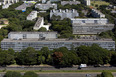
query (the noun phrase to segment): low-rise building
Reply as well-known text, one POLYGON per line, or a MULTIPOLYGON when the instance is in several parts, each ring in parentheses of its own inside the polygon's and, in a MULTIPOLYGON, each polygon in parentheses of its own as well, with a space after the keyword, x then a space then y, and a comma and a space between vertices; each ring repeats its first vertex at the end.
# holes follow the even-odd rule
POLYGON ((2 0, 2 4, 4 5, 9 4, 13 4, 19 2, 19 0, 2 0))
POLYGON ((116 10, 112 10, 111 13, 116 13, 116 10))
POLYGON ((15 8, 15 10, 23 10, 27 8, 28 7, 34 6, 33 5, 37 2, 33 1, 23 1, 25 2, 21 5, 15 8))
POLYGON ((51 50, 62 47, 67 47, 69 50, 73 47, 78 47, 82 45, 89 46, 91 46, 93 44, 97 44, 101 47, 109 50, 114 49, 115 49, 115 41, 103 39, 105 40, 102 39, 100 40, 86 39, 71 40, 61 39, 53 39, 45 40, 31 39, 23 39, 19 40, 21 39, 18 40, 14 39, 16 40, 10 39, 3 39, 1 42, 1 48, 4 50, 8 50, 10 48, 14 49, 14 51, 20 51, 28 47, 32 47, 36 50, 41 50, 41 48, 46 47, 47 47, 51 50))
POLYGON ((84 18, 85 19, 81 18, 74 18, 76 19, 71 19, 72 22, 73 34, 84 35, 95 35, 108 30, 112 30, 114 28, 114 24, 110 24, 108 23, 108 19, 104 18, 93 18, 95 19, 91 18, 86 18, 88 19, 84 18))
POLYGON ((105 18, 105 14, 104 14, 99 11, 95 9, 92 9, 92 13, 91 11, 93 17, 100 18, 105 18))
POLYGON ((33 11, 27 16, 27 20, 32 20, 36 18, 37 18, 37 11, 33 11))
POLYGON ((54 4, 49 3, 45 4, 39 4, 41 3, 37 4, 36 3, 35 8, 39 8, 41 10, 46 10, 51 9, 49 8, 57 9, 57 4, 53 3, 54 4))
POLYGON ((61 5, 63 5, 63 6, 67 4, 72 5, 76 5, 81 3, 78 1, 61 1, 61 5))
POLYGON ((91 4, 91 1, 89 0, 84 0, 84 4, 88 6, 92 5, 91 4))
POLYGON ((0 5, 2 5, 2 2, 0 2, 0 5))
POLYGON ((57 32, 10 32, 8 35, 8 39, 15 40, 28 39, 43 39, 41 38, 48 39, 56 39, 57 37, 57 32))
POLYGON ((60 10, 62 9, 56 10, 54 9, 50 11, 50 19, 53 15, 58 16, 62 17, 61 18, 61 20, 65 18, 71 18, 69 19, 76 17, 80 16, 78 15, 80 14, 76 11, 78 10, 73 9, 71 10, 65 9, 67 10, 60 10))
POLYGON ((57 2, 62 0, 49 0, 52 2, 57 2))
POLYGON ((6 9, 9 8, 10 4, 4 4, 6 5, 2 5, 2 9, 6 9))
POLYGON ((48 2, 46 0, 42 0, 42 4, 48 2))
POLYGON ((34 30, 38 30, 42 27, 46 28, 46 30, 49 30, 49 26, 51 25, 44 25, 44 18, 43 17, 39 17, 33 28, 34 30))

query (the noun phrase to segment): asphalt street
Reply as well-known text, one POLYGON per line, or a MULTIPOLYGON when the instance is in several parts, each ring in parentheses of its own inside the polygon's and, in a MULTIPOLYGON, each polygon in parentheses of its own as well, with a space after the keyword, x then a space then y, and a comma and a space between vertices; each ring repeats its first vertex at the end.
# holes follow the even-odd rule
MULTIPOLYGON (((29 67, 25 66, 27 67, 21 66, 19 67, 0 67, 0 70, 5 70, 3 69, 9 70, 81 70, 79 69, 77 67, 73 67, 63 68, 57 68, 50 66, 52 67, 29 67)), ((80 69, 82 70, 116 70, 116 67, 89 67, 85 68, 80 69)))
MULTIPOLYGON (((100 72, 93 72, 95 73, 91 72, 87 73, 87 72, 73 73, 66 72, 68 73, 37 73, 38 75, 38 77, 96 77, 97 74, 100 74, 100 72)), ((0 73, 0 77, 3 77, 4 75, 4 73, 0 73)), ((114 77, 116 77, 116 73, 113 73, 114 77)), ((23 74, 23 73, 22 72, 22 74, 23 74)))
MULTIPOLYGON (((98 74, 100 74, 100 72, 87 72, 89 73, 85 72, 79 72, 75 73, 74 71, 74 73, 70 72, 66 72, 62 73, 58 72, 59 73, 48 73, 44 72, 46 73, 42 72, 37 74, 40 76, 38 77, 94 77, 98 74)), ((44 70, 42 71, 50 70, 54 70, 52 71, 57 70, 55 71, 60 70, 58 71, 63 70, 79 70, 77 67, 62 68, 56 68, 52 66, 48 67, 43 66, 41 67, 31 67, 25 66, 11 67, 7 66, 9 67, 0 67, 0 69, 1 71, 6 70, 15 70, 13 71, 18 70, 30 71, 35 70, 44 70)), ((116 67, 88 67, 86 68, 82 68, 81 70, 116 70, 116 67)), ((0 77, 3 77, 4 73, 0 73, 0 77)), ((113 73, 114 77, 116 77, 116 73, 113 73)))

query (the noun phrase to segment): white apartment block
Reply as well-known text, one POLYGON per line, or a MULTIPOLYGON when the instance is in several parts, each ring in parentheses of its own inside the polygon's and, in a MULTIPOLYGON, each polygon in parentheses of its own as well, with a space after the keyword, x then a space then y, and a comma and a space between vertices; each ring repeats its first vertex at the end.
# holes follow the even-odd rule
POLYGON ((61 5, 63 5, 63 6, 67 4, 72 5, 76 5, 81 3, 78 1, 61 1, 61 5))
POLYGON ((3 0, 2 3, 3 5, 12 3, 13 4, 19 2, 19 0, 3 0))
POLYGON ((80 14, 76 11, 78 10, 73 9, 69 10, 68 9, 64 10, 60 9, 58 10, 52 9, 54 10, 50 10, 50 19, 53 15, 57 16, 60 16, 61 18, 61 20, 65 18, 69 18, 70 19, 76 17, 80 16, 78 15, 80 14))
POLYGON ((96 18, 105 18, 105 15, 99 11, 95 9, 92 9, 92 16, 96 18))
POLYGON ((38 30, 42 27, 46 28, 46 30, 49 30, 49 26, 51 25, 44 25, 44 18, 43 17, 39 17, 33 28, 34 30, 38 30))
POLYGON ((6 9, 9 8, 10 5, 8 4, 4 4, 6 5, 2 5, 2 9, 6 9))
POLYGON ((46 0, 42 0, 42 3, 46 3, 47 1, 46 0))
POLYGON ((0 5, 2 5, 2 9, 6 9, 9 8, 9 6, 20 1, 19 0, 3 0, 0 2, 0 5), (3 4, 3 5, 2 4, 3 4))
POLYGON ((31 21, 36 18, 37 18, 37 11, 33 11, 27 16, 27 20, 31 20, 31 21))
POLYGON ((51 4, 47 3, 49 4, 39 4, 41 3, 37 4, 36 3, 35 8, 39 8, 41 10, 47 10, 51 8, 57 9, 57 4, 53 4, 55 3, 51 4))
POLYGON ((89 0, 84 0, 84 3, 88 6, 90 6, 91 5, 91 1, 89 0))
POLYGON ((2 5, 2 2, 0 2, 0 5, 2 5))

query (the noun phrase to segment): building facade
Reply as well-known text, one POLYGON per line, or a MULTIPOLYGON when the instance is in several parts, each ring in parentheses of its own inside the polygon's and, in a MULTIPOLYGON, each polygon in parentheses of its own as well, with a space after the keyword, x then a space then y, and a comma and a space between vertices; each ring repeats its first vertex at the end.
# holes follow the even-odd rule
POLYGON ((56 39, 57 37, 57 32, 10 32, 8 35, 8 39, 13 39, 11 40, 15 39, 13 40, 26 39, 42 39, 40 38, 49 39, 56 39))
POLYGON ((91 1, 89 0, 84 0, 84 4, 88 6, 92 5, 91 4, 91 1))
POLYGON ((105 14, 104 14, 99 11, 95 9, 91 9, 93 10, 91 12, 93 17, 98 18, 105 18, 105 14))
POLYGON ((104 18, 97 18, 93 19, 91 18, 83 19, 78 18, 74 19, 71 19, 72 22, 73 34, 84 35, 95 35, 108 30, 112 30, 114 28, 114 24, 110 24, 108 23, 108 19, 104 18))
POLYGON ((54 4, 49 3, 51 4, 39 4, 41 3, 37 4, 36 3, 35 8, 39 8, 41 10, 47 10, 51 8, 56 9, 57 9, 57 4, 52 3, 54 4))
POLYGON ((33 11, 27 16, 27 20, 32 20, 36 18, 37 18, 37 11, 33 11))
POLYGON ((33 1, 23 1, 25 2, 21 5, 15 8, 15 10, 23 10, 27 8, 28 7, 34 6, 33 5, 37 2, 33 1))
POLYGON ((62 0, 50 0, 50 2, 57 2, 62 0))
POLYGON ((5 39, 1 41, 1 48, 4 50, 9 50, 7 49, 12 48, 16 51, 20 51, 19 52, 24 49, 28 47, 32 47, 36 50, 39 50, 44 47, 47 47, 51 50, 61 47, 67 47, 69 50, 73 47, 77 47, 83 45, 87 46, 91 46, 93 44, 97 44, 101 47, 109 50, 114 49, 115 49, 115 41, 109 40, 81 40, 83 39, 77 40, 69 40, 63 39, 65 40, 61 39, 47 40, 43 40, 33 39, 29 39, 15 40, 9 39, 5 39))
POLYGON ((8 4, 13 4, 19 2, 19 0, 3 0, 1 1, 3 5, 8 4))
POLYGON ((76 17, 80 16, 78 15, 80 14, 76 11, 78 10, 73 9, 71 10, 65 9, 67 10, 60 10, 62 9, 56 10, 54 9, 50 11, 50 19, 53 15, 58 16, 62 17, 61 18, 61 20, 65 18, 71 18, 69 19, 76 17))
POLYGON ((67 4, 72 5, 76 5, 81 3, 78 1, 61 1, 61 5, 63 5, 63 6, 67 4))

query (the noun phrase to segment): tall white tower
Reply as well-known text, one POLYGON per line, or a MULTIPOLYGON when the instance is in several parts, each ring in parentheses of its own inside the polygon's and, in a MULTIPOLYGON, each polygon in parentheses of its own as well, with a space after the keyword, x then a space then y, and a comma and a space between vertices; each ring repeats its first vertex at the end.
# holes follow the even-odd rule
POLYGON ((88 6, 92 5, 91 4, 90 0, 86 0, 86 5, 88 6))

